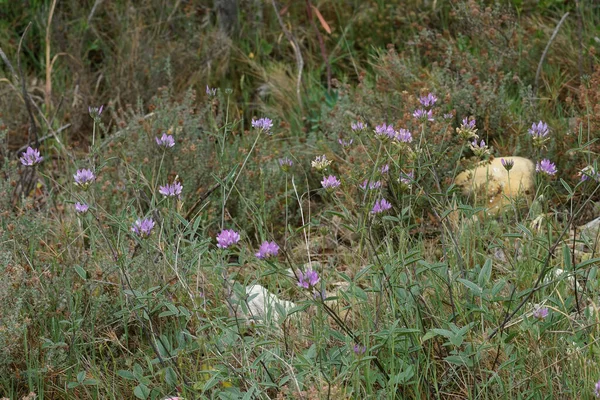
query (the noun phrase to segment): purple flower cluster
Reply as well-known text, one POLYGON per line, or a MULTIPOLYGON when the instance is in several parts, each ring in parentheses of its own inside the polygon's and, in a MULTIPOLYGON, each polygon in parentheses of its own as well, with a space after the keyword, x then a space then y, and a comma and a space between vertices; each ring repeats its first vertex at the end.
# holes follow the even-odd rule
POLYGON ((155 225, 155 223, 152 218, 146 218, 144 219, 137 219, 133 225, 132 224, 131 231, 133 232, 141 238, 146 238, 150 236, 151 232, 155 225))
POLYGON ((157 145, 162 147, 169 148, 175 146, 175 142, 173 136, 166 133, 163 133, 161 137, 160 138, 156 137, 155 138, 157 145))
POLYGON ((280 168, 285 172, 289 172, 289 171, 293 165, 293 164, 292 160, 286 157, 285 157, 278 160, 280 168))
POLYGON ((412 114, 415 119, 419 120, 423 120, 434 121, 433 114, 432 110, 418 109, 417 109, 412 114))
POLYGON ((373 181, 369 182, 368 180, 364 180, 359 186, 362 190, 367 190, 367 187, 369 190, 373 190, 381 188, 382 184, 382 182, 380 181, 373 181))
POLYGON ((209 97, 213 97, 216 96, 217 92, 217 88, 210 88, 207 84, 206 89, 206 93, 209 97))
POLYGON ((398 180, 400 184, 404 185, 406 187, 410 188, 414 179, 414 172, 412 171, 408 173, 406 173, 402 172, 398 180))
POLYGON ((272 128, 273 124, 271 119, 267 118, 259 118, 261 119, 253 120, 252 122, 252 126, 253 128, 261 130, 267 133, 270 133, 270 129, 272 128))
POLYGON ((536 171, 551 176, 556 174, 557 170, 556 165, 549 160, 548 159, 544 159, 536 163, 536 171))
POLYGON ((587 180, 591 179, 595 181, 600 181, 600 173, 596 171, 594 167, 592 166, 588 166, 584 168, 579 172, 581 182, 587 181, 587 180))
POLYGON ((180 182, 177 181, 172 184, 169 184, 162 186, 159 187, 159 193, 166 197, 173 197, 177 196, 180 197, 182 192, 183 187, 182 186, 180 182))
POLYGON ((83 214, 87 212, 89 208, 89 207, 87 204, 78 202, 76 203, 75 204, 75 209, 77 213, 83 214))
POLYGON ((366 129, 367 127, 367 125, 360 121, 356 121, 358 122, 353 122, 351 123, 351 127, 352 131, 361 131, 366 129))
POLYGON ((88 109, 89 115, 95 120, 97 120, 99 118, 103 111, 103 105, 99 106, 101 107, 93 107, 89 106, 88 109))
POLYGON ((425 107, 433 107, 437 101, 438 99, 436 96, 429 92, 426 96, 422 96, 419 98, 419 102, 425 107))
POLYGON ((600 398, 600 379, 595 385, 594 394, 595 396, 600 398))
POLYGON ((409 143, 413 140, 411 132, 406 129, 402 128, 397 131, 395 136, 394 139, 402 143, 409 143))
POLYGON ((383 174, 385 174, 389 172, 389 164, 385 164, 380 168, 380 172, 383 174))
POLYGON ((359 356, 365 354, 366 350, 366 346, 358 344, 355 344, 353 348, 354 353, 359 356))
POLYGON ((459 136, 465 140, 477 139, 478 138, 476 125, 476 121, 474 117, 468 117, 463 118, 463 119, 460 127, 456 128, 456 132, 457 132, 459 136))
POLYGON ((25 152, 21 154, 20 160, 23 166, 33 166, 42 162, 44 158, 40 156, 40 154, 39 150, 28 147, 25 152))
POLYGON ((334 175, 330 175, 330 176, 324 178, 321 182, 321 183, 323 187, 324 188, 328 190, 332 190, 340 186, 341 182, 334 175))
POLYGON ((317 272, 309 268, 304 274, 299 269, 298 274, 298 286, 303 288, 308 289, 317 285, 320 280, 317 272))
POLYGON ((476 139, 470 143, 470 147, 473 152, 476 156, 481 158, 485 156, 485 155, 489 153, 489 151, 488 147, 483 139, 478 143, 476 139))
POLYGON ((344 148, 346 148, 351 146, 353 142, 353 139, 348 140, 344 140, 340 138, 339 140, 338 138, 338 143, 344 148))
POLYGON ((277 255, 279 251, 279 247, 273 240, 272 242, 264 241, 260 246, 258 252, 254 254, 257 258, 261 259, 265 259, 273 256, 277 256, 277 255))
POLYGON ((510 171, 514 166, 514 160, 501 159, 501 163, 505 169, 506 171, 510 171))
POLYGON ((539 307, 534 310, 532 314, 535 318, 542 320, 546 318, 548 316, 549 312, 548 308, 546 307, 539 307))
POLYGON ((392 208, 392 206, 390 202, 383 198, 382 198, 378 200, 377 200, 374 205, 371 211, 371 214, 378 214, 388 210, 392 208))
POLYGON ((225 249, 229 247, 238 243, 240 239, 240 234, 233 230, 223 230, 217 237, 217 247, 225 249))
POLYGON ((537 124, 534 122, 528 132, 532 138, 534 146, 539 147, 543 146, 546 141, 549 140, 549 130, 548 125, 544 122, 540 120, 537 124))
POLYGON ((75 184, 85 189, 93 182, 96 178, 95 174, 89 169, 81 169, 76 171, 76 174, 73 175, 75 182, 75 184))
POLYGON ((376 137, 392 138, 395 137, 396 132, 393 126, 394 125, 389 125, 385 123, 378 125, 375 128, 374 132, 376 137))

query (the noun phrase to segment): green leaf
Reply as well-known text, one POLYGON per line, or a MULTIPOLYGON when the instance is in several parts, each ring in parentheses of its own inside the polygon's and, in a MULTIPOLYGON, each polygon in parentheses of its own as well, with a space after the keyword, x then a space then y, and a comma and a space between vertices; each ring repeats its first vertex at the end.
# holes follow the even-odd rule
POLYGON ((149 388, 145 385, 140 383, 140 384, 135 387, 134 390, 134 395, 138 398, 144 400, 149 396, 150 392, 149 388))
POLYGON ((457 280, 468 288, 477 296, 481 296, 482 292, 482 289, 476 284, 468 280, 461 278, 457 278, 457 280))
POLYGON ((169 366, 165 368, 165 382, 170 385, 174 386, 177 384, 178 380, 177 381, 177 376, 174 370, 171 366, 169 366))
POLYGON ((75 265, 74 267, 75 271, 83 280, 87 280, 87 272, 79 265, 75 265))
POLYGON ((402 385, 408 383, 410 380, 414 375, 414 368, 412 365, 408 365, 406 369, 403 371, 391 377, 390 382, 390 384, 395 385, 402 385))
POLYGON ((487 259, 482 268, 479 274, 478 279, 478 283, 480 287, 482 287, 486 285, 490 280, 492 269, 492 261, 491 259, 487 259))
POLYGON ((82 383, 85 379, 86 373, 85 371, 80 371, 77 375, 77 381, 78 383, 82 383))
POLYGON ((77 387, 81 384, 78 382, 70 382, 67 384, 67 388, 70 389, 72 389, 77 387))
POLYGON ((573 196, 573 191, 567 182, 560 178, 560 181, 563 186, 567 192, 568 192, 570 196, 573 196))

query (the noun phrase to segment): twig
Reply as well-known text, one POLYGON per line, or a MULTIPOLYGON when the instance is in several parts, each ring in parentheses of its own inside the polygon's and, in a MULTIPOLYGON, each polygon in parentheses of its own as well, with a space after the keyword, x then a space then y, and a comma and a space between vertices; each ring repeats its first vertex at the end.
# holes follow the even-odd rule
POLYGON ((207 190, 193 205, 188 211, 185 216, 185 219, 189 219, 190 217, 195 211, 199 204, 200 204, 214 192, 220 185, 220 183, 216 183, 216 184, 207 190))
POLYGON ((22 69, 20 59, 20 54, 23 40, 25 36, 31 25, 31 22, 30 22, 23 33, 20 39, 17 52, 17 65, 20 77, 23 96, 26 107, 30 120, 30 125, 28 133, 28 143, 31 144, 32 140, 31 136, 33 135, 33 142, 34 140, 38 148, 37 128, 35 120, 33 113, 31 109, 31 99, 27 91, 25 78, 22 69))
POLYGON ((561 19, 555 28, 552 35, 549 40, 539 61, 534 82, 534 93, 538 87, 538 83, 543 63, 551 44, 555 38, 561 26, 566 19, 570 12, 566 12, 561 19))
POLYGON ((96 0, 88 16, 87 21, 88 25, 89 25, 98 7, 103 1, 104 0, 96 0))
POLYGON ((51 78, 53 61, 51 63, 51 26, 54 12, 57 0, 53 0, 48 17, 46 29, 45 42, 45 53, 46 71, 45 94, 45 100, 46 112, 50 112, 52 104, 51 98, 52 86, 52 82, 51 78))
POLYGON ((278 9, 275 0, 271 0, 272 5, 281 28, 285 35, 292 45, 295 54, 298 71, 296 87, 296 91, 298 103, 301 110, 303 109, 302 105, 301 92, 301 86, 302 74, 304 63, 300 49, 299 44, 294 36, 288 30, 285 26, 278 9))
MULTIPOLYGON (((52 131, 50 127, 51 133, 40 138, 39 137, 38 143, 41 143, 50 138, 54 137, 71 126, 71 124, 70 123, 61 127, 55 131, 52 131)), ((29 145, 24 145, 16 151, 16 154, 20 154, 22 152, 26 150, 29 145)))

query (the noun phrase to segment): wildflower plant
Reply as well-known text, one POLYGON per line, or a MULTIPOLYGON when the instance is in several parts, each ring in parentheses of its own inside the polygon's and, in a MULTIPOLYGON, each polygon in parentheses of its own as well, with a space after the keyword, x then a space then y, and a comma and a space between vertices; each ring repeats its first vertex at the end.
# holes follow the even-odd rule
POLYGON ((230 230, 224 230, 220 232, 216 239, 218 248, 226 249, 238 243, 240 239, 240 234, 234 230, 228 229, 230 230))
POLYGON ((44 158, 40 156, 40 151, 29 146, 23 154, 21 155, 20 160, 23 166, 34 166, 42 162, 44 158))
POLYGON ((96 178, 96 176, 92 170, 88 169, 81 169, 77 170, 73 177, 76 185, 86 190, 90 184, 94 182, 96 178))
POLYGON ((557 171, 556 165, 549 160, 548 159, 544 159, 536 163, 536 171, 543 174, 550 176, 556 175, 557 171))

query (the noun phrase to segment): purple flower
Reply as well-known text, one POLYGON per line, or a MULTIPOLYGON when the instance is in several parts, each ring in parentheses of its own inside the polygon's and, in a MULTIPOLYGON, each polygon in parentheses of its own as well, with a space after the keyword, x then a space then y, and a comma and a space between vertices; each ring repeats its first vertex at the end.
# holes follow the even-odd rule
POLYGON ((445 113, 444 115, 443 113, 443 118, 446 119, 451 119, 455 116, 454 115, 453 113, 445 113))
POLYGON ((206 93, 209 97, 213 97, 216 96, 217 90, 217 88, 210 88, 207 84, 206 89, 206 93))
POLYGON ((346 148, 352 145, 353 141, 353 139, 348 140, 344 140, 340 138, 339 140, 338 138, 338 143, 344 148, 346 148))
POLYGON ((482 157, 489 153, 489 151, 488 147, 483 139, 478 143, 476 139, 470 143, 470 147, 474 154, 478 157, 482 157))
POLYGON ((334 189, 340 186, 342 184, 341 183, 334 175, 330 175, 322 180, 321 183, 323 187, 324 188, 330 190, 334 189))
POLYGON ((392 205, 385 199, 383 198, 376 201, 371 211, 371 214, 378 214, 390 209, 391 209, 392 205))
POLYGON ((311 287, 315 287, 320 280, 317 272, 309 268, 304 274, 299 269, 298 274, 298 286, 307 289, 311 287))
POLYGON ((537 163, 536 164, 536 171, 539 172, 549 175, 554 175, 558 172, 557 171, 556 165, 549 160, 547 159, 543 159, 543 160, 537 163))
POLYGON ((261 130, 267 133, 269 133, 273 125, 272 120, 268 118, 260 118, 260 119, 252 121, 252 126, 253 128, 261 130))
POLYGON ((293 165, 293 161, 286 157, 278 160, 280 168, 285 172, 288 172, 293 165))
POLYGON ((175 143, 173 136, 165 133, 163 133, 161 137, 162 138, 155 137, 155 138, 157 145, 162 147, 169 148, 174 147, 175 143))
POLYGON ((387 164, 383 165, 380 169, 380 171, 382 174, 386 174, 389 170, 389 164, 387 164))
POLYGON ((514 160, 509 160, 501 159, 501 164, 502 164, 506 171, 510 171, 514 166, 514 160))
POLYGON ((88 111, 91 117, 95 120, 99 118, 103 110, 103 105, 99 106, 101 107, 92 107, 90 106, 88 107, 88 111))
POLYGON ((383 124, 376 126, 374 132, 375 132, 375 136, 379 137, 390 138, 394 138, 396 134, 395 129, 394 131, 393 125, 388 125, 384 122, 383 124))
POLYGON ((465 117, 462 121, 462 125, 461 125, 463 128, 470 129, 472 130, 476 128, 476 119, 473 117, 468 117, 470 118, 465 117))
POLYGON ((365 129, 368 127, 363 122, 357 121, 359 122, 352 122, 351 125, 351 129, 354 131, 360 131, 365 129))
POLYGON ((72 175, 74 176, 75 184, 82 187, 82 188, 86 189, 96 178, 95 174, 90 170, 88 169, 81 169, 76 171, 76 174, 72 175))
POLYGON ((548 315, 549 311, 547 307, 539 307, 534 310, 532 314, 534 317, 541 320, 546 318, 548 315))
POLYGON ((587 181, 590 178, 596 181, 600 181, 600 173, 596 172, 593 166, 587 166, 579 172, 581 182, 587 181))
POLYGON ((353 348, 354 353, 359 356, 364 354, 366 351, 366 346, 358 344, 355 344, 353 348))
POLYGON ((180 182, 177 181, 172 184, 168 184, 164 186, 160 186, 159 189, 159 193, 166 197, 172 197, 176 196, 180 197, 180 196, 182 192, 182 186, 180 182))
POLYGON ((273 241, 272 242, 264 241, 259 248, 259 251, 254 255, 258 258, 261 259, 265 259, 277 255, 279 250, 279 246, 273 241))
POLYGON ((413 112, 413 116, 415 119, 422 120, 434 121, 432 110, 418 109, 413 112))
POLYGON ((323 156, 317 156, 311 163, 312 167, 318 170, 319 171, 321 171, 327 168, 332 162, 332 161, 327 159, 325 155, 321 155, 323 156))
POLYGON ((78 202, 76 203, 75 204, 75 211, 82 214, 87 212, 89 208, 89 207, 87 204, 78 202))
POLYGON ((28 147, 24 153, 22 153, 20 160, 23 165, 28 166, 33 166, 42 162, 44 158, 40 156, 40 154, 39 150, 28 147))
POLYGON ((476 121, 474 117, 468 117, 463 118, 461 126, 458 128, 456 128, 456 132, 457 132, 459 136, 465 140, 477 139, 478 138, 476 125, 476 121))
POLYGON ((369 190, 372 190, 381 188, 382 184, 381 181, 371 181, 369 184, 368 180, 364 180, 362 183, 362 184, 359 185, 361 189, 366 190, 367 190, 367 186, 369 190))
POLYGON ((225 249, 239 242, 240 238, 240 234, 232 230, 223 230, 217 237, 217 247, 225 249))
POLYGON ((402 172, 398 180, 400 184, 410 188, 414 179, 414 172, 412 171, 408 173, 406 173, 402 172))
POLYGON ((411 132, 409 130, 401 128, 399 131, 395 132, 395 134, 394 138, 398 141, 404 143, 409 143, 413 140, 411 132))
POLYGON ((137 219, 133 225, 132 224, 131 231, 137 235, 142 238, 146 238, 150 236, 151 232, 155 225, 155 222, 150 218, 144 219, 137 219))
POLYGON ((422 96, 419 98, 419 102, 424 106, 426 107, 430 107, 434 106, 438 99, 436 96, 429 92, 426 96, 422 96))
POLYGON ((540 120, 537 124, 533 123, 531 128, 527 131, 532 137, 537 138, 544 138, 548 135, 549 131, 548 126, 547 124, 540 120))
POLYGON ((594 393, 596 397, 600 397, 600 379, 595 385, 594 393))

